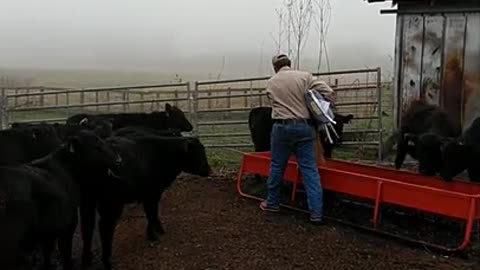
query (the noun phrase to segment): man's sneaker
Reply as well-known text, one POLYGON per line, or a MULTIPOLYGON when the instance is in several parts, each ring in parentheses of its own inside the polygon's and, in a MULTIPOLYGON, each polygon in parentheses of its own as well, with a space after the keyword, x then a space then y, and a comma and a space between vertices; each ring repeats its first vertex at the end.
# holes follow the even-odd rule
POLYGON ((320 217, 310 217, 310 222, 313 224, 319 225, 323 224, 323 219, 320 217))
POLYGON ((268 208, 267 203, 268 202, 264 201, 260 204, 260 209, 264 211, 273 212, 278 212, 280 211, 279 207, 269 207, 268 208))

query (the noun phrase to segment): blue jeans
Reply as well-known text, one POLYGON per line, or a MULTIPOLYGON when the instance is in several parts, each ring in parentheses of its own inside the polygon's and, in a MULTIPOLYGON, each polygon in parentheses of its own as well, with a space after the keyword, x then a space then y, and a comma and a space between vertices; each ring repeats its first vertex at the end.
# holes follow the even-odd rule
POLYGON ((316 133, 314 128, 306 123, 290 123, 286 124, 274 123, 271 135, 271 147, 272 157, 270 171, 270 176, 268 180, 268 184, 267 207, 278 208, 280 201, 280 187, 282 186, 284 173, 290 155, 294 153, 297 159, 303 179, 311 218, 321 218, 323 214, 323 194, 317 164, 315 149, 315 143, 316 133))

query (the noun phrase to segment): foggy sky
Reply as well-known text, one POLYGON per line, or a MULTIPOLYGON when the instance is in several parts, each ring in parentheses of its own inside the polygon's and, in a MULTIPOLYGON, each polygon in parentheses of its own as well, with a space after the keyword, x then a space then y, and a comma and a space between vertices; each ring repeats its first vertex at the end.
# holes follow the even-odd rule
MULTIPOLYGON (((63 68, 72 69, 165 70, 174 69, 178 72, 206 69, 219 69, 225 56, 225 69, 234 72, 247 69, 246 73, 260 73, 268 66, 270 57, 275 53, 274 44, 271 34, 276 31, 277 22, 274 8, 281 6, 282 0, 86 0, 79 1, 58 0, 0 0, 0 68, 63 68)), ((390 8, 390 4, 368 4, 361 0, 332 0, 332 17, 328 37, 329 50, 333 64, 342 62, 340 66, 349 65, 349 59, 360 62, 351 63, 352 67, 358 67, 364 62, 369 65, 388 60, 388 56, 393 54, 395 19, 394 15, 379 15, 379 9, 390 8)), ((305 58, 315 57, 317 53, 315 45, 316 35, 310 34, 310 44, 304 51, 305 58)))

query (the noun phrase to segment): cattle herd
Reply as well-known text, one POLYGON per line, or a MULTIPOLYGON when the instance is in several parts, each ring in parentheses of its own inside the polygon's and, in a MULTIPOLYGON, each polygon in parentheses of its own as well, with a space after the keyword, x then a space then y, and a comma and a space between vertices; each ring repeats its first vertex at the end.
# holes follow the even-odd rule
POLYGON ((91 247, 97 213, 100 219, 98 225, 102 248, 102 261, 105 269, 111 269, 112 244, 115 227, 126 203, 142 203, 148 223, 146 233, 149 240, 157 240, 160 234, 164 233, 158 214, 158 204, 163 193, 181 172, 207 177, 211 171, 203 145, 197 138, 181 136, 181 132, 191 131, 193 127, 179 108, 166 104, 165 111, 149 113, 110 114, 92 115, 83 114, 70 117, 65 124, 13 124, 10 129, 0 131, 0 253, 0 269, 9 269, 21 265, 30 270, 39 265, 43 270, 52 267, 51 256, 57 246, 63 269, 72 269, 72 244, 74 232, 80 216, 81 237, 83 241, 82 264, 85 268, 92 264, 91 247))
POLYGON ((449 114, 438 106, 427 104, 422 101, 415 101, 410 106, 403 116, 401 125, 397 135, 397 151, 395 161, 395 166, 397 169, 401 168, 407 154, 418 160, 419 168, 419 173, 431 176, 438 174, 446 181, 450 182, 456 176, 464 171, 468 171, 470 181, 475 182, 480 182, 480 118, 478 118, 468 127, 466 127, 463 133, 459 122, 453 120, 449 114))
MULTIPOLYGON (((182 136, 181 132, 192 131, 193 127, 180 109, 167 103, 164 111, 149 113, 91 114, 80 114, 70 117, 65 124, 29 124, 15 123, 8 129, 0 131, 0 265, 2 269, 22 265, 32 269, 35 265, 47 270, 52 266, 51 257, 57 247, 63 269, 72 269, 72 248, 73 236, 79 221, 82 241, 82 266, 89 267, 93 261, 91 248, 97 213, 99 217, 98 226, 102 249, 102 261, 104 269, 111 269, 113 237, 115 228, 125 205, 131 203, 142 203, 147 220, 146 237, 153 242, 164 232, 158 213, 159 202, 163 193, 174 181, 181 172, 206 177, 211 171, 204 147, 198 138, 182 136)), ((404 116, 398 133, 395 165, 397 169, 401 167, 407 154, 418 160, 420 173, 430 175, 440 174, 447 182, 466 169, 472 181, 480 181, 480 168, 476 166, 480 158, 480 119, 478 119, 462 134, 460 125, 451 119, 448 114, 438 107, 418 101, 413 103, 404 116)), ((249 128, 256 151, 270 151, 271 108, 260 107, 251 110, 249 116, 249 128)), ((326 157, 331 157, 333 147, 341 142, 343 127, 355 116, 335 113, 336 131, 341 137, 332 144, 328 140, 322 139, 326 157)))

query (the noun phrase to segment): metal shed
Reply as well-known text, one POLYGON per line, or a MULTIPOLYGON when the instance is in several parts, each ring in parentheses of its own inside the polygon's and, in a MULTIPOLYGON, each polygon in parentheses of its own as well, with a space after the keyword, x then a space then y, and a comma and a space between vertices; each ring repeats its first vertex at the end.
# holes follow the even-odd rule
MULTIPOLYGON (((456 119, 462 123, 463 128, 468 127, 475 118, 480 116, 480 0, 393 0, 392 6, 397 9, 381 10, 382 14, 396 13, 395 63, 394 93, 395 99, 395 123, 397 128, 401 120, 401 115, 413 100, 422 99, 429 103, 438 105, 450 112, 456 119)), ((385 0, 366 0, 370 2, 385 2, 385 0)))

